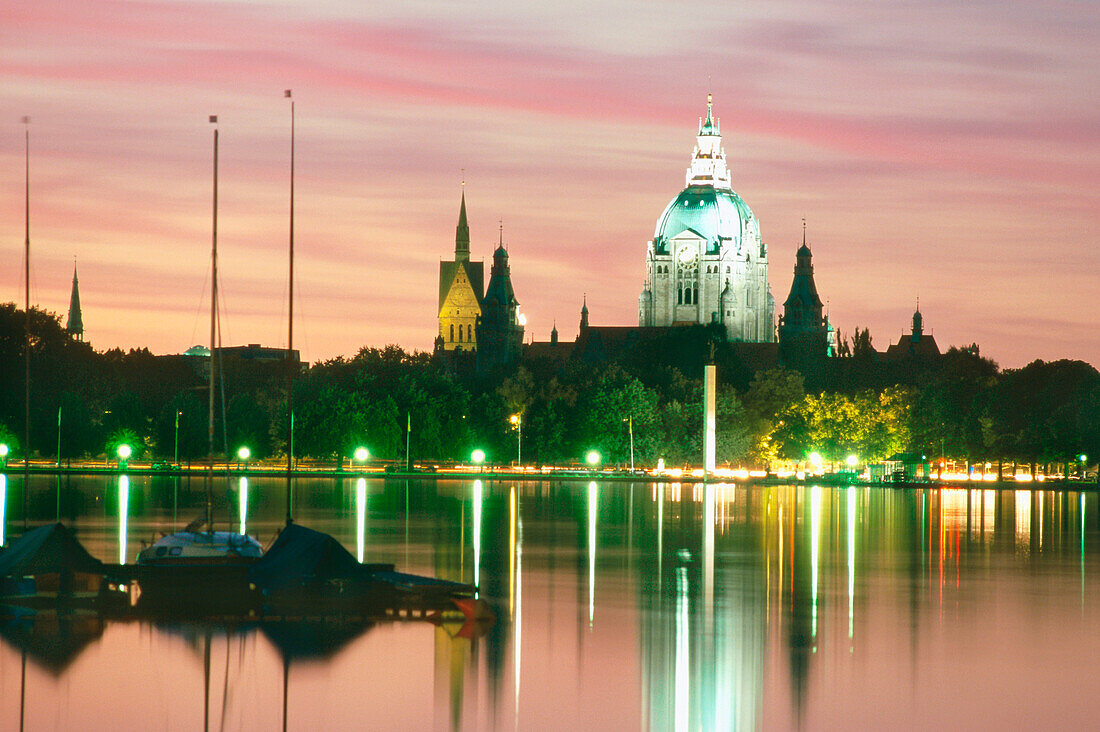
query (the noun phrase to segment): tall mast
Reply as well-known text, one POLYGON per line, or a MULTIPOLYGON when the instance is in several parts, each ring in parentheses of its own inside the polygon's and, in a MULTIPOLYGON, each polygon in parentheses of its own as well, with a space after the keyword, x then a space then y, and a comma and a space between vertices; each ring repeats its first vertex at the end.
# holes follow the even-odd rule
POLYGON ((31 316, 29 299, 30 255, 29 200, 29 117, 23 116, 22 121, 25 127, 25 270, 24 275, 25 283, 25 326, 24 330, 25 378, 25 416, 24 449, 23 514, 23 530, 27 530, 27 524, 30 446, 30 370, 31 316))
POLYGON ((206 521, 208 528, 212 531, 212 482, 215 430, 216 333, 217 285, 217 224, 218 202, 218 150, 219 132, 217 126, 218 119, 216 115, 211 115, 208 120, 215 125, 213 141, 213 201, 212 224, 212 275, 210 329, 209 411, 208 426, 208 466, 206 508, 206 521))
POLYGON ((287 526, 293 522, 292 507, 292 486, 294 422, 293 402, 294 388, 293 328, 294 278, 294 183, 295 161, 295 105, 292 95, 292 90, 286 89, 285 96, 291 99, 290 199, 289 222, 289 254, 288 321, 287 377, 287 396, 288 400, 287 419, 287 470, 285 498, 286 502, 285 519, 287 526))

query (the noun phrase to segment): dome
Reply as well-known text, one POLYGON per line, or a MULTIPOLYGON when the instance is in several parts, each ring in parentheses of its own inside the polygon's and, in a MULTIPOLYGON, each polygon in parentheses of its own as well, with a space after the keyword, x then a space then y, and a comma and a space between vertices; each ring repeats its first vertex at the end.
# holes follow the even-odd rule
POLYGON ((723 245, 731 245, 739 251, 743 239, 759 229, 753 212, 738 194, 727 188, 717 188, 710 186, 688 186, 666 208, 658 220, 653 241, 655 254, 669 254, 668 241, 688 229, 706 240, 706 254, 718 254, 723 245))

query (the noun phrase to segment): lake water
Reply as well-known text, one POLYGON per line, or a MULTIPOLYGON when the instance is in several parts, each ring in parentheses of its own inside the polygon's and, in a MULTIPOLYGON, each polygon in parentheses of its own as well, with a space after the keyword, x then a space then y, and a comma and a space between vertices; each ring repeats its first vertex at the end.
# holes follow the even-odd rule
MULTIPOLYGON (((296 520, 331 534, 367 562, 394 562, 401 570, 478 583, 497 613, 497 622, 478 638, 420 620, 388 623, 317 642, 308 653, 279 635, 248 627, 88 622, 45 650, 0 639, 0 729, 18 729, 22 702, 26 729, 273 730, 288 729, 640 729, 1096 728, 1100 704, 1100 502, 1093 492, 662 484, 609 482, 413 481, 351 478, 296 480, 296 520)), ((122 485, 117 477, 61 478, 32 477, 30 524, 52 521, 58 511, 94 555, 107 562, 132 561, 144 543, 202 514, 203 481, 135 476, 122 485)), ((214 502, 221 525, 238 529, 243 505, 247 531, 267 545, 284 516, 284 481, 253 478, 245 489, 222 478, 214 502)), ((21 476, 7 476, 5 530, 16 535, 22 526, 21 476)))

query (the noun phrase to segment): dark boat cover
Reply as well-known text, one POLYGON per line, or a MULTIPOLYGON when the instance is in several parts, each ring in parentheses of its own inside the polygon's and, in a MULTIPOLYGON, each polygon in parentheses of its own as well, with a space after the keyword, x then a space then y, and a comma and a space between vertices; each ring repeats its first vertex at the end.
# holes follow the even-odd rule
MULTIPOLYGON (((248 571, 248 581, 262 591, 269 592, 309 585, 330 580, 366 580, 382 566, 361 564, 333 536, 295 524, 291 524, 284 528, 270 549, 248 571)), ((386 569, 392 570, 392 565, 385 565, 386 569)))
POLYGON ((11 577, 68 572, 103 573, 103 563, 92 557, 76 538, 72 531, 59 522, 42 526, 27 532, 0 553, 0 577, 11 577))

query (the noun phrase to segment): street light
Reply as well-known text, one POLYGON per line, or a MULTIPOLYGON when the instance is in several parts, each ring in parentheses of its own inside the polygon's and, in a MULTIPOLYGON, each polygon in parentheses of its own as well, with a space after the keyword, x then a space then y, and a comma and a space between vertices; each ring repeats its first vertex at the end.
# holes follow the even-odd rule
POLYGON ((630 451, 630 470, 632 474, 635 470, 634 457, 634 443, 632 421, 632 415, 622 421, 628 422, 628 427, 630 451))
POLYGON ((1078 455, 1078 459, 1081 464, 1081 480, 1083 481, 1086 476, 1086 465, 1088 457, 1086 453, 1082 453, 1078 455))
POLYGON ((237 452, 237 456, 239 461, 244 463, 245 470, 247 468, 247 464, 251 456, 251 450, 246 446, 241 446, 237 452))
POLYGON ((601 457, 598 451, 594 450, 590 450, 586 455, 585 459, 588 464, 593 468, 597 466, 600 461, 601 457))
POLYGON ((846 459, 846 463, 849 468, 855 468, 858 463, 858 456, 853 454, 849 454, 846 459))
POLYGON ((132 448, 127 444, 124 443, 117 446, 116 452, 119 462, 120 469, 125 468, 128 461, 132 455, 132 448))
POLYGON ((369 450, 365 447, 359 446, 354 452, 354 459, 357 461, 362 463, 367 461, 369 458, 369 450))
POLYGON ((483 469, 482 466, 486 458, 486 453, 481 449, 479 448, 472 451, 471 456, 472 462, 479 466, 479 472, 483 469))
POLYGON ((822 456, 816 451, 811 453, 809 457, 811 465, 816 469, 819 470, 821 469, 823 463, 822 456))
POLYGON ((510 422, 517 430, 517 467, 522 468, 522 412, 510 416, 510 422))
POLYGON ((182 413, 182 410, 177 410, 175 417, 174 458, 174 465, 178 467, 179 463, 178 456, 178 435, 180 418, 182 413))
POLYGON ((8 445, 0 442, 0 466, 6 467, 7 458, 10 450, 8 445))

